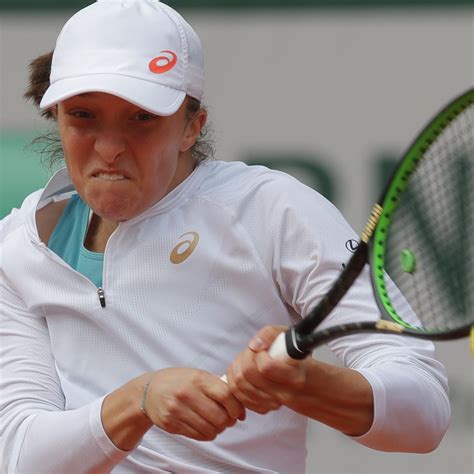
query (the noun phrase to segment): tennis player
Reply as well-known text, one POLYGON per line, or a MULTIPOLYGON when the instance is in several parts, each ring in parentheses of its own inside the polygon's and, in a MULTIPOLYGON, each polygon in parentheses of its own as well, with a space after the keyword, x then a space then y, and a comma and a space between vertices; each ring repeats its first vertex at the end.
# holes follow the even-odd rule
MULTIPOLYGON (((278 332, 306 315, 335 279, 349 255, 344 244, 356 235, 339 213, 325 198, 284 173, 236 162, 202 160, 196 152, 208 116, 201 104, 204 77, 202 48, 195 31, 175 10, 154 0, 101 0, 74 14, 59 34, 52 59, 47 54, 33 62, 28 94, 58 128, 66 167, 2 221, 1 240, 1 471, 25 473, 254 472, 304 473, 307 418, 318 420, 377 450, 427 453, 436 448, 448 428, 450 414, 445 369, 435 359, 432 343, 400 337, 358 335, 339 339, 329 346, 342 362, 339 368, 310 358, 301 362, 271 360, 266 351, 278 332)), ((368 278, 360 278, 326 324, 378 317, 368 278)))

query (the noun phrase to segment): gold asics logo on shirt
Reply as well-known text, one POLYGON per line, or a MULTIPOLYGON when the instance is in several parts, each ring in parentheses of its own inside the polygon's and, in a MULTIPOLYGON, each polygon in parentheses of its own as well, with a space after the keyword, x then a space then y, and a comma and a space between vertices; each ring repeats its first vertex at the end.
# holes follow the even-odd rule
POLYGON ((185 261, 192 253, 196 247, 199 241, 199 234, 195 232, 189 232, 184 234, 179 237, 180 239, 187 236, 191 236, 192 237, 178 243, 173 249, 170 255, 170 261, 174 264, 179 264, 185 261))

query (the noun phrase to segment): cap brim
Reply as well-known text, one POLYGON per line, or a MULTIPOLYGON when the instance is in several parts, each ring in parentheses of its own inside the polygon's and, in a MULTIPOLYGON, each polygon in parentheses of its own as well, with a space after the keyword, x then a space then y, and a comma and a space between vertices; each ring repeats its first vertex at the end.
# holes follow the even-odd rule
POLYGON ((167 116, 174 114, 183 103, 186 93, 175 89, 148 81, 121 75, 105 74, 96 74, 85 76, 79 76, 60 80, 50 85, 42 99, 40 105, 40 109, 47 109, 66 99, 82 93, 93 92, 102 92, 112 94, 136 105, 145 110, 158 115, 167 116))

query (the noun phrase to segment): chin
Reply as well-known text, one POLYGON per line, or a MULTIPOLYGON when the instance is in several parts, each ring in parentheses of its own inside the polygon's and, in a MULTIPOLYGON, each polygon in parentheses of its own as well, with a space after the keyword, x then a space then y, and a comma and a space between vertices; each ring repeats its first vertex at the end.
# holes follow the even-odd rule
POLYGON ((90 202, 90 206, 94 213, 103 219, 114 221, 124 221, 135 217, 141 213, 140 211, 135 208, 135 206, 130 206, 130 203, 121 203, 119 199, 115 199, 108 202, 103 201, 99 203, 90 202))

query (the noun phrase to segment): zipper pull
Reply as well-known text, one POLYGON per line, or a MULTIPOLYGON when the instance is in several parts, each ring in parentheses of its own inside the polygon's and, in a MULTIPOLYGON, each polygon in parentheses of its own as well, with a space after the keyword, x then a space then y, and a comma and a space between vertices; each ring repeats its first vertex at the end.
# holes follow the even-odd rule
POLYGON ((106 304, 105 299, 105 293, 103 289, 104 288, 99 287, 97 291, 98 293, 100 304, 102 308, 105 308, 106 304))

